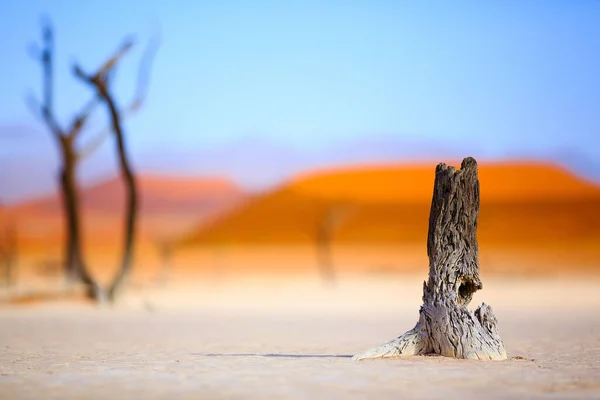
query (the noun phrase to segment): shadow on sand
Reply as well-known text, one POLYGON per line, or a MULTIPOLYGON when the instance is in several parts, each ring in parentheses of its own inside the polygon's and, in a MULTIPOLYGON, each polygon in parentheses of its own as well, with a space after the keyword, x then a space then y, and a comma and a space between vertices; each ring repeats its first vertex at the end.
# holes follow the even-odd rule
POLYGON ((321 354, 282 354, 268 353, 264 354, 252 353, 193 353, 192 356, 211 357, 256 357, 279 358, 352 358, 352 355, 321 354))

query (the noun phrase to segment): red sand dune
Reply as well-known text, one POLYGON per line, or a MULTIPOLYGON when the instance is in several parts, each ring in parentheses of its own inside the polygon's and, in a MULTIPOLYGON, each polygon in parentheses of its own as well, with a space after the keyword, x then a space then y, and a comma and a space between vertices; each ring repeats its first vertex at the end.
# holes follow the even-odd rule
MULTIPOLYGON (((293 180, 289 183, 251 201, 207 226, 198 229, 183 242, 188 245, 207 243, 237 244, 286 243, 307 243, 315 240, 317 230, 332 209, 345 209, 343 220, 335 234, 335 241, 373 243, 424 243, 427 232, 428 216, 433 187, 435 167, 430 165, 406 166, 383 165, 379 166, 344 168, 311 173, 293 180)), ((479 239, 486 245, 509 245, 523 246, 567 242, 591 243, 600 239, 600 187, 583 181, 553 165, 526 163, 494 163, 480 165, 480 175, 482 206, 480 218, 479 239)))
MULTIPOLYGON (((241 189, 230 181, 218 178, 194 178, 162 176, 148 176, 144 175, 137 179, 141 196, 141 211, 153 213, 201 211, 208 206, 230 200, 238 200, 245 195, 241 189)), ((122 211, 125 203, 125 187, 120 178, 113 178, 85 188, 82 194, 82 205, 85 211, 113 213, 122 211)), ((58 194, 48 196, 29 201, 13 208, 15 214, 46 215, 61 212, 62 205, 58 194)))
MULTIPOLYGON (((142 236, 166 237, 179 234, 193 226, 227 211, 244 200, 248 196, 241 189, 231 182, 224 179, 214 178, 195 178, 160 176, 140 176, 138 180, 140 195, 140 217, 142 236)), ((125 203, 125 186, 119 178, 114 178, 83 189, 82 196, 82 204, 84 231, 86 242, 103 246, 107 242, 118 242, 123 223, 122 215, 125 203)), ((22 244, 37 247, 60 244, 63 230, 62 202, 57 194, 19 204, 10 209, 10 214, 17 223, 22 244)))

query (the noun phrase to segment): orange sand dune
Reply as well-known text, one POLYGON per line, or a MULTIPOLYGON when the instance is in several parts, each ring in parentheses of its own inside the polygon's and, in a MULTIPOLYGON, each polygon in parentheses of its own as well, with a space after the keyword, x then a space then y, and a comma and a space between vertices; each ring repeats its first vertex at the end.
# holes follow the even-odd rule
MULTIPOLYGON (((237 244, 286 243, 303 243, 314 241, 318 230, 332 210, 338 210, 342 217, 333 239, 341 242, 394 243, 421 243, 426 239, 429 208, 432 194, 435 166, 372 166, 340 169, 313 173, 294 179, 291 183, 255 199, 189 236, 184 242, 189 245, 205 243, 237 244)), ((520 163, 480 164, 480 175, 482 204, 479 234, 480 242, 486 245, 502 245, 529 246, 541 244, 559 244, 563 242, 593 243, 600 240, 600 188, 580 180, 563 170, 551 165, 520 163)))
MULTIPOLYGON (((180 271, 220 270, 238 273, 284 273, 299 272, 318 273, 318 263, 314 246, 318 230, 328 216, 338 214, 339 224, 332 233, 332 249, 337 267, 342 272, 414 272, 427 266, 425 247, 435 165, 382 165, 335 169, 307 174, 260 196, 249 197, 227 181, 145 176, 141 178, 142 209, 136 255, 136 273, 151 273, 160 267, 160 256, 156 242, 191 232, 183 239, 175 261, 180 271)), ((585 182, 552 165, 496 163, 480 165, 482 203, 478 232, 481 259, 487 270, 502 273, 527 270, 533 273, 596 271, 600 265, 600 188, 585 182)), ((111 180, 84 190, 84 248, 95 274, 118 264, 123 232, 122 208, 124 200, 123 188, 119 180, 111 180)), ((57 196, 30 202, 9 210, 9 214, 16 218, 20 244, 33 264, 46 260, 61 260, 63 223, 57 196)))
MULTIPOLYGON (((286 188, 298 194, 318 198, 345 201, 416 203, 430 202, 435 174, 435 168, 429 164, 420 165, 385 165, 364 167, 342 168, 326 171, 320 171, 302 176, 292 181, 286 188)), ((518 163, 503 162, 480 165, 479 171, 482 190, 482 201, 509 201, 598 199, 600 188, 590 183, 579 180, 564 170, 553 165, 526 162, 518 163)))

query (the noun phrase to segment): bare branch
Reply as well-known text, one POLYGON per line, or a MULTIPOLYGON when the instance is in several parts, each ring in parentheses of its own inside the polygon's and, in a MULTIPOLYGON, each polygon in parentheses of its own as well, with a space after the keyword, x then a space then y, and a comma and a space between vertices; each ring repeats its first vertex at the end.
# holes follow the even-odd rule
MULTIPOLYGON (((105 141, 112 133, 111 126, 106 126, 94 135, 86 145, 82 147, 78 154, 78 159, 85 159, 96 151, 105 141)), ((119 113, 122 120, 123 120, 135 114, 139 109, 139 105, 142 103, 135 103, 135 100, 129 107, 123 110, 119 113)))
POLYGON ((73 68, 73 72, 76 77, 80 79, 84 82, 92 86, 93 87, 97 87, 95 86, 106 88, 105 84, 102 82, 97 82, 100 84, 96 85, 95 79, 96 75, 89 75, 85 73, 81 67, 77 64, 75 64, 73 68))
POLYGON ((85 146, 77 153, 77 158, 80 160, 84 159, 88 157, 96 151, 104 142, 110 135, 111 131, 107 128, 98 135, 94 136, 94 138, 85 146))
POLYGON ((41 51, 35 50, 35 52, 41 54, 37 57, 42 64, 43 74, 43 104, 40 105, 33 96, 29 96, 26 101, 30 109, 35 116, 39 116, 46 124, 55 137, 58 139, 64 134, 62 129, 56 120, 53 113, 53 33, 51 24, 47 21, 45 21, 42 28, 43 34, 43 41, 44 47, 41 51))
POLYGON ((25 102, 27 107, 30 111, 39 121, 44 122, 45 122, 44 119, 42 110, 42 106, 40 103, 32 93, 28 93, 25 97, 25 102))
MULTIPOLYGON (((140 110, 146 100, 150 79, 150 73, 152 64, 157 51, 160 45, 160 35, 155 35, 147 46, 140 62, 136 91, 135 95, 130 104, 119 112, 120 119, 123 120, 133 115, 140 110)), ((106 90, 106 81, 101 82, 100 78, 109 71, 114 71, 114 67, 119 58, 123 56, 131 47, 133 43, 132 41, 125 41, 125 43, 117 52, 114 56, 109 59, 93 77, 87 76, 80 67, 76 66, 74 68, 75 75, 99 89, 98 84, 102 83, 103 90, 106 90)), ((98 149, 111 134, 111 127, 109 126, 99 131, 87 145, 83 147, 79 154, 78 158, 86 158, 98 149)))
POLYGON ((91 78, 92 79, 104 84, 106 87, 108 76, 112 70, 120 60, 124 56, 130 51, 133 46, 134 42, 133 37, 127 37, 123 43, 113 56, 109 58, 91 78))
POLYGON ((63 136, 63 132, 58 123, 55 119, 53 115, 50 111, 46 106, 42 106, 42 115, 44 120, 52 132, 57 136, 63 136))
POLYGON ((42 56, 41 60, 43 65, 44 79, 44 113, 50 116, 54 121, 53 112, 53 53, 54 49, 53 32, 50 23, 46 21, 43 27, 43 36, 44 48, 42 51, 42 56))
POLYGON ((158 49, 160 45, 160 35, 155 35, 150 41, 144 52, 140 62, 136 92, 134 99, 129 107, 133 113, 137 111, 143 104, 146 98, 150 81, 150 74, 152 65, 158 49))
POLYGON ((98 102, 96 97, 87 103, 80 113, 75 117, 68 131, 63 131, 56 119, 53 111, 53 65, 54 43, 54 35, 52 26, 48 18, 43 18, 42 27, 43 49, 41 50, 35 45, 30 46, 29 51, 30 55, 41 62, 43 71, 43 104, 41 104, 30 94, 26 99, 26 103, 28 107, 33 114, 44 122, 55 136, 59 139, 61 138, 57 136, 67 136, 74 139, 83 128, 90 114, 96 106, 98 102))
POLYGON ((96 76, 102 76, 115 66, 118 61, 133 47, 134 41, 133 37, 127 37, 123 43, 114 56, 109 59, 101 68, 98 72, 96 76))
POLYGON ((27 106, 32 114, 38 119, 42 122, 46 124, 48 128, 54 136, 58 139, 63 135, 63 131, 44 105, 40 104, 33 94, 26 95, 25 101, 27 106))
POLYGON ((68 135, 74 138, 77 136, 84 126, 88 119, 90 115, 98 104, 98 100, 97 97, 94 97, 86 104, 82 110, 76 117, 73 122, 69 131, 68 135))

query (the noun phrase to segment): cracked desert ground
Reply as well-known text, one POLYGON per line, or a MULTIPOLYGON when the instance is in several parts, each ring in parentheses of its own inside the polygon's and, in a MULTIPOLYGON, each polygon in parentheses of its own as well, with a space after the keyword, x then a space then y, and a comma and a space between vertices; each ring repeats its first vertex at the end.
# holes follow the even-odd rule
POLYGON ((306 277, 276 278, 271 276, 221 280, 186 277, 163 287, 133 289, 114 309, 102 309, 87 303, 62 300, 0 307, 0 399, 89 399, 128 398, 165 399, 262 398, 317 399, 351 398, 538 399, 577 399, 600 398, 600 280, 596 277, 518 278, 487 277, 483 272, 484 289, 475 295, 471 308, 484 301, 494 308, 509 357, 507 361, 466 361, 434 356, 354 362, 350 358, 353 354, 386 341, 413 327, 417 319, 424 274, 342 278, 333 286, 306 277))

